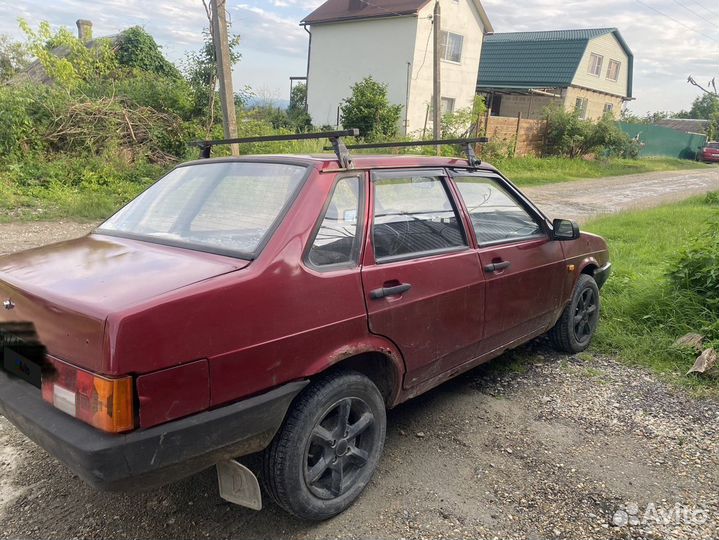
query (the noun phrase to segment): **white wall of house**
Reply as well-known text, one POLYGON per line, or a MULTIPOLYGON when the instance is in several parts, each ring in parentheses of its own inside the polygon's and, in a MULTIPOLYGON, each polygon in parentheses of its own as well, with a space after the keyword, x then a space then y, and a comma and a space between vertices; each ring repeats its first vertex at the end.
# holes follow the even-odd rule
MULTIPOLYGON (((485 29, 473 0, 441 0, 442 30, 463 36, 462 58, 459 63, 446 60, 441 60, 442 90, 441 95, 445 98, 454 99, 454 110, 471 107, 475 98, 481 51, 485 29)), ((434 9, 434 3, 430 2, 420 11, 418 26, 410 95, 410 104, 407 116, 409 133, 422 131, 425 127, 425 119, 427 129, 432 129, 432 118, 427 113, 433 94, 433 54, 434 49, 432 36, 433 24, 430 18, 434 9)))
POLYGON ((377 81, 388 85, 390 102, 404 106, 407 98, 408 69, 414 58, 418 19, 414 16, 386 18, 314 25, 311 29, 312 36, 308 85, 308 111, 315 126, 335 125, 337 121, 337 111, 343 100, 350 96, 353 85, 370 75, 377 81))
MULTIPOLYGON (((333 23, 318 24, 311 27, 312 36, 308 82, 308 110, 314 125, 336 125, 337 111, 343 100, 351 96, 351 86, 370 75, 377 81, 388 85, 389 101, 403 107, 400 129, 406 133, 413 133, 432 128, 431 115, 427 121, 427 107, 432 102, 433 88, 433 59, 432 16, 435 3, 429 2, 417 15, 382 19, 370 19, 333 23)), ((442 97, 453 99, 455 110, 472 106, 475 94, 484 30, 481 18, 473 0, 440 0, 442 11, 442 30, 463 36, 461 62, 442 60, 442 97)))
POLYGON ((572 85, 596 90, 610 94, 626 97, 628 96, 628 80, 629 68, 627 55, 614 35, 610 33, 593 39, 589 43, 572 82, 572 85), (620 62, 619 75, 616 82, 607 77, 609 65, 611 60, 620 62), (598 76, 589 72, 592 60, 592 53, 602 57, 601 71, 598 76))

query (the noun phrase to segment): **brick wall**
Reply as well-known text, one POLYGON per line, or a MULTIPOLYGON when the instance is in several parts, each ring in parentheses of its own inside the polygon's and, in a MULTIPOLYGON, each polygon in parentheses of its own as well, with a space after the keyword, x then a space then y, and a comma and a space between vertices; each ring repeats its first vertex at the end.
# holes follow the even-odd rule
POLYGON ((541 156, 544 148, 546 125, 545 120, 527 119, 518 117, 491 116, 480 119, 479 133, 485 133, 491 142, 497 142, 506 144, 515 148, 515 156, 541 156))

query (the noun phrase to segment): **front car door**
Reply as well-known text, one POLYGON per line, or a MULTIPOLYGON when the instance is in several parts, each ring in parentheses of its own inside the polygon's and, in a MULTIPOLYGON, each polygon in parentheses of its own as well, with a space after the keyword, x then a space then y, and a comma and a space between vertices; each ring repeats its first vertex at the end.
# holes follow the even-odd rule
POLYGON ((478 264, 476 251, 470 249, 466 224, 452 195, 444 170, 406 170, 373 173, 369 230, 362 276, 371 332, 387 337, 396 344, 404 356, 407 372, 405 387, 410 388, 478 355, 484 316, 484 278, 478 264))
POLYGON ((546 221, 541 214, 506 181, 496 174, 485 172, 470 172, 458 171, 452 176, 471 221, 478 246, 480 264, 486 280, 486 309, 482 347, 483 354, 546 331, 556 318, 561 307, 567 270, 561 242, 552 240, 546 221))

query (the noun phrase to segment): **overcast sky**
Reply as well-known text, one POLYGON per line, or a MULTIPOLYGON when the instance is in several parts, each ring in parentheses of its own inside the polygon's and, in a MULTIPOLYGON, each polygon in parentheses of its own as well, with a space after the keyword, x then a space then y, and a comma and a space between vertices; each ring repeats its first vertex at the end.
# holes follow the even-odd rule
MULTIPOLYGON (((635 55, 635 101, 629 107, 639 115, 649 111, 687 109, 699 91, 685 82, 689 74, 704 82, 719 74, 719 2, 712 0, 529 0, 517 2, 502 0, 483 0, 484 5, 496 32, 617 26, 635 55)), ((132 25, 141 25, 157 39, 170 59, 174 61, 181 59, 186 51, 199 48, 207 21, 201 0, 65 0, 0 0, 0 32, 21 38, 16 22, 18 17, 26 18, 34 28, 43 19, 55 26, 68 26, 75 30, 74 21, 80 17, 93 20, 95 36, 111 35, 132 25)), ((289 91, 289 77, 305 75, 308 37, 298 23, 324 0, 227 0, 234 32, 241 35, 243 60, 234 68, 236 84, 249 85, 261 96, 287 99, 289 91)))

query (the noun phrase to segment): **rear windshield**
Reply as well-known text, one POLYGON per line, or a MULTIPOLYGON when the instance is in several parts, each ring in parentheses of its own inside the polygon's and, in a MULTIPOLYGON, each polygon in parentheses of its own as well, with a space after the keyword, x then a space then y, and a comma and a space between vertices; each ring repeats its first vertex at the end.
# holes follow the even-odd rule
POLYGON ((719 142, 710 142, 712 143, 707 143, 706 147, 708 148, 715 149, 719 149, 719 142))
POLYGON ((286 164, 237 162, 220 162, 179 167, 163 178, 100 226, 99 232, 214 252, 234 254, 246 258, 254 258, 268 238, 297 191, 307 171, 306 167, 286 164))

